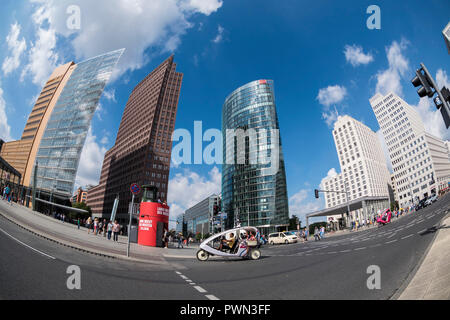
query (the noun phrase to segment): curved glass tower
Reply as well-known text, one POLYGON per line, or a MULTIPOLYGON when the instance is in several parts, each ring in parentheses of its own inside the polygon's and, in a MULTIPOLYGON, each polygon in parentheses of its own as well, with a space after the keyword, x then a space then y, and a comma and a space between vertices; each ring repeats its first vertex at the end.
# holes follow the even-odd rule
POLYGON ((222 211, 227 212, 227 227, 231 228, 238 223, 242 226, 250 225, 257 227, 265 234, 287 228, 289 221, 289 213, 285 171, 273 85, 273 80, 258 80, 249 83, 239 88, 230 94, 225 101, 222 114, 223 150, 222 193, 222 211))
POLYGON ((74 69, 62 91, 51 114, 39 146, 36 159, 38 165, 36 185, 38 189, 68 196, 72 195, 73 187, 79 163, 81 152, 83 148, 92 118, 104 89, 124 49, 107 53, 85 61, 73 66, 74 69))

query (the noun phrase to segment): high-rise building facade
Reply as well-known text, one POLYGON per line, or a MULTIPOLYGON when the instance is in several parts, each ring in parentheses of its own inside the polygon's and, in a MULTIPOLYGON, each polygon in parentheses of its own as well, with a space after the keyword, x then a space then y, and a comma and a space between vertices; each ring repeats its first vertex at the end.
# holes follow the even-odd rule
POLYGON ((404 207, 423 198, 439 192, 447 187, 450 180, 450 165, 447 148, 444 141, 427 133, 418 112, 393 92, 384 96, 378 93, 369 100, 375 114, 386 143, 395 178, 397 199, 400 206, 404 207))
POLYGON ((81 154, 92 119, 104 89, 119 59, 125 49, 121 49, 98 56, 77 64, 61 93, 48 121, 46 128, 41 140, 36 158, 38 165, 36 185, 38 189, 70 196, 72 193, 81 154))
POLYGON ((20 140, 5 143, 0 155, 14 166, 22 175, 22 182, 24 186, 29 186, 39 146, 49 119, 55 105, 58 100, 61 93, 76 66, 72 61, 55 69, 44 86, 34 106, 26 124, 22 136, 20 140))
POLYGON ((78 64, 71 62, 56 68, 45 85, 27 121, 21 140, 6 143, 2 151, 2 155, 17 167, 22 174, 22 183, 26 188, 32 186, 35 166, 38 162, 36 186, 40 193, 55 194, 67 199, 71 197, 74 183, 81 153, 92 117, 95 111, 104 88, 110 77, 114 68, 124 49, 120 49, 85 61, 78 64))
POLYGON ((269 80, 257 80, 249 83, 237 89, 226 98, 223 108, 222 119, 223 141, 222 202, 222 209, 227 215, 228 227, 232 227, 238 221, 243 226, 250 224, 261 229, 263 233, 267 233, 287 228, 289 221, 289 212, 284 161, 275 100, 273 81, 269 80), (251 137, 241 143, 245 150, 239 151, 239 143, 236 137, 230 139, 227 132, 235 132, 239 130, 246 132, 255 132, 254 141, 250 141, 251 137), (267 152, 274 160, 267 164, 252 162, 248 159, 255 155, 259 152, 267 152), (278 169, 274 173, 273 167, 278 169))
POLYGON ((187 226, 187 232, 195 235, 195 234, 199 232, 205 234, 212 233, 214 212, 214 206, 220 206, 220 197, 217 195, 212 195, 186 210, 184 217, 184 222, 187 226))
POLYGON ((91 189, 88 194, 88 204, 91 208, 94 216, 101 217, 110 217, 114 201, 119 194, 119 204, 117 212, 118 219, 123 222, 128 220, 128 208, 131 201, 130 185, 134 183, 156 186, 159 190, 157 196, 164 202, 167 198, 167 194, 172 144, 172 134, 174 129, 183 74, 176 71, 176 65, 172 55, 160 65, 135 87, 129 98, 124 111, 114 146, 106 152, 103 163, 99 185, 91 189))
MULTIPOLYGON (((389 199, 389 187, 391 180, 387 166, 383 150, 377 134, 364 124, 347 115, 338 117, 334 125, 333 135, 341 169, 341 173, 331 177, 323 179, 321 185, 321 189, 345 192, 349 192, 349 201, 367 197, 377 197, 389 199)), ((347 200, 345 193, 324 193, 326 209, 341 205, 346 204, 347 200)), ((363 208, 352 214, 353 219, 359 219, 361 222, 363 208)))

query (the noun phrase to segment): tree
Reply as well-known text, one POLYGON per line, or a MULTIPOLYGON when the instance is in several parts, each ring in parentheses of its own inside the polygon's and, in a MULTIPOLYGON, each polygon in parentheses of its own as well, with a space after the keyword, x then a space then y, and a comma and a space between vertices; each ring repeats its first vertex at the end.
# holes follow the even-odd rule
POLYGON ((82 219, 90 217, 92 215, 92 211, 91 208, 84 203, 83 202, 79 203, 75 202, 73 204, 72 202, 72 207, 75 208, 88 211, 88 213, 75 212, 71 212, 70 214, 71 218, 78 218, 82 219))
POLYGON ((297 225, 299 225, 299 218, 295 215, 293 215, 289 220, 289 230, 297 230, 297 225))

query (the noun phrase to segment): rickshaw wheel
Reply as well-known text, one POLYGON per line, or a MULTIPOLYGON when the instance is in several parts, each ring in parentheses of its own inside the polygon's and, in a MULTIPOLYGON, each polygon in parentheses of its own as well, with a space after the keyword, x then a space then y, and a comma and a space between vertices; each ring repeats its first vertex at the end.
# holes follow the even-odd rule
POLYGON ((199 250, 196 255, 198 260, 201 261, 207 261, 209 257, 209 256, 208 252, 207 252, 203 250, 199 250))
POLYGON ((256 249, 252 249, 250 255, 251 259, 254 260, 258 260, 260 258, 261 254, 260 250, 256 249))

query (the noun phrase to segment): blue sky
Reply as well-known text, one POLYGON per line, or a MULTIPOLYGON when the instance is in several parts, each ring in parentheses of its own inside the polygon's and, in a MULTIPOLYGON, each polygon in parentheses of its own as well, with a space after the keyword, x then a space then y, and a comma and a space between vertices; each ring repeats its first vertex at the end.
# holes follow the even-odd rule
MULTIPOLYGON (((291 214, 300 215, 323 206, 322 200, 314 200, 313 191, 332 168, 340 172, 339 164, 331 134, 332 121, 337 114, 348 114, 363 122, 375 131, 379 129, 368 100, 378 91, 385 93, 390 90, 399 94, 410 104, 416 106, 430 132, 445 139, 450 138, 438 114, 427 100, 420 101, 410 81, 420 62, 424 62, 440 83, 448 83, 449 59, 441 31, 449 21, 450 1, 415 1, 348 1, 196 0, 98 1, 38 0, 27 2, 2 0, 0 16, 0 138, 8 140, 19 139, 36 98, 54 67, 71 60, 78 62, 97 54, 124 47, 126 51, 118 66, 118 71, 108 86, 92 123, 92 130, 87 139, 76 184, 96 183, 98 179, 104 152, 114 144, 122 113, 131 90, 155 67, 173 52, 179 69, 184 75, 176 126, 193 131, 194 121, 202 121, 204 129, 221 128, 221 110, 225 97, 239 86, 257 79, 273 79, 285 159, 291 214), (375 3, 381 8, 381 30, 368 30, 366 7, 375 3), (68 16, 66 10, 69 5, 78 5, 81 11, 81 28, 74 30, 66 28, 68 16)), ((182 165, 172 168, 169 186, 169 201, 175 215, 214 192, 220 192, 220 166, 196 165, 182 165)))

